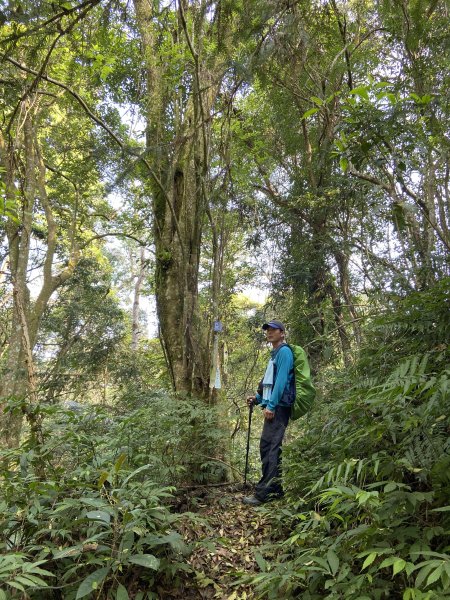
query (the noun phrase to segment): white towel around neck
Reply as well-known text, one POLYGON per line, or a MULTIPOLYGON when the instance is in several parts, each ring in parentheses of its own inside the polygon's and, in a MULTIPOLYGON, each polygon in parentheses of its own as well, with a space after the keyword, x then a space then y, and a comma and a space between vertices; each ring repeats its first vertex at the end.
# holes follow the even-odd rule
POLYGON ((274 370, 274 363, 272 359, 269 360, 264 376, 262 384, 263 384, 263 402, 268 402, 271 396, 273 384, 274 370))

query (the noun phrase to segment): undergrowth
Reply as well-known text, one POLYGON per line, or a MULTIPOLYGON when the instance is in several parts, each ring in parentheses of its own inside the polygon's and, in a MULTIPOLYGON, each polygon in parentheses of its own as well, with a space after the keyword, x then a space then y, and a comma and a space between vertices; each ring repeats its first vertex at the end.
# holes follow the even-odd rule
POLYGON ((398 303, 390 313, 373 322, 367 334, 367 344, 353 370, 342 373, 313 413, 302 425, 299 437, 286 448, 284 463, 287 495, 281 507, 268 509, 275 527, 274 540, 265 547, 260 558, 261 574, 245 579, 252 582, 257 598, 278 598, 376 600, 384 598, 408 600, 429 600, 450 597, 450 421, 448 341, 450 329, 449 281, 428 292, 415 294, 398 303))
MULTIPOLYGON (((178 521, 187 516, 177 514, 172 510, 174 486, 195 478, 220 477, 224 465, 207 455, 220 434, 212 425, 214 419, 212 409, 189 399, 180 400, 165 392, 155 392, 142 397, 129 412, 77 404, 69 408, 50 406, 43 408, 44 444, 37 448, 27 441, 18 449, 3 452, 0 458, 2 496, 0 502, 0 600, 8 598, 52 598, 77 599, 89 596, 121 599, 159 599, 159 589, 174 589, 180 582, 178 575, 192 569, 186 560, 191 550, 177 531, 178 521)), ((198 517, 188 514, 191 521, 198 517)))

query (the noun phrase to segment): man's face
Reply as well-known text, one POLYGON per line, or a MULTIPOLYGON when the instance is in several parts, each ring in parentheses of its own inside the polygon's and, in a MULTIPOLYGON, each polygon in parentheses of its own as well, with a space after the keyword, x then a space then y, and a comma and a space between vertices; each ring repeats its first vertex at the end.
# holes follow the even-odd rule
POLYGON ((268 327, 265 331, 267 341, 273 344, 277 344, 278 343, 284 339, 284 332, 283 332, 279 329, 274 328, 272 327, 268 327))

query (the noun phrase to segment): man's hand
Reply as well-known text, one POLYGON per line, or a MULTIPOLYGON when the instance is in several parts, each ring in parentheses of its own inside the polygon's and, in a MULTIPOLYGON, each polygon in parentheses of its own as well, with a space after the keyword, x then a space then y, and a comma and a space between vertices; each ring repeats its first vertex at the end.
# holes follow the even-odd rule
POLYGON ((257 404, 256 396, 252 395, 254 396, 251 396, 247 397, 246 401, 248 406, 250 407, 255 405, 256 404, 257 404))
POLYGON ((264 417, 269 421, 273 420, 276 413, 266 408, 263 411, 264 417))

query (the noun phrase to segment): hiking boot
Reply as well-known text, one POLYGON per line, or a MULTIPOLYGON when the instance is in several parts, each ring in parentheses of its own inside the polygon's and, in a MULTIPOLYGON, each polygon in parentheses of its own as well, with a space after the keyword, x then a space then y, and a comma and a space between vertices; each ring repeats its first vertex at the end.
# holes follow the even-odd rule
POLYGON ((264 503, 255 496, 248 496, 243 498, 243 503, 250 506, 258 506, 264 503))

